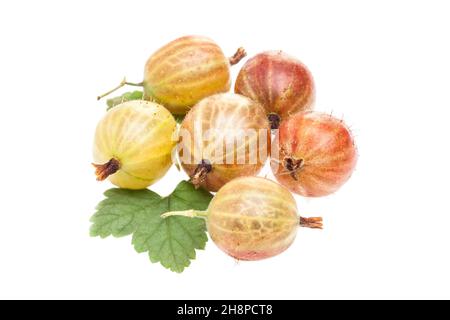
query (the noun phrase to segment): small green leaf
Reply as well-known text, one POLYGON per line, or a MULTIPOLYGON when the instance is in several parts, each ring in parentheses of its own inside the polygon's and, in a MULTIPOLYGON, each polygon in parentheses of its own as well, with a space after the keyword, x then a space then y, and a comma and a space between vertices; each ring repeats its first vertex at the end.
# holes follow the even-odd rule
POLYGON ((105 192, 106 199, 99 203, 97 207, 97 211, 91 218, 92 225, 90 231, 90 236, 99 236, 105 238, 112 235, 115 237, 121 237, 129 235, 135 231, 137 227, 142 221, 148 207, 160 201, 161 197, 155 193, 149 190, 137 190, 137 191, 115 188, 105 192))
POLYGON ((190 183, 182 181, 170 195, 164 198, 149 190, 139 190, 135 191, 115 188, 105 192, 106 199, 99 203, 97 211, 92 218, 91 235, 104 238, 110 236, 120 237, 133 234, 132 242, 137 252, 148 252, 150 260, 155 263, 159 262, 165 267, 175 272, 182 272, 196 256, 195 249, 204 249, 207 239, 205 222, 201 219, 175 216, 162 219, 160 215, 170 211, 193 210, 206 210, 213 196, 205 190, 197 189, 190 183))
POLYGON ((107 110, 108 110, 124 102, 134 100, 139 100, 143 99, 143 92, 138 90, 138 91, 127 92, 120 96, 112 98, 107 100, 107 110))
POLYGON ((201 219, 181 217, 171 217, 163 219, 159 216, 166 212, 192 209, 199 210, 206 210, 212 198, 212 194, 200 189, 196 190, 193 185, 183 180, 177 187, 169 197, 162 198, 158 205, 154 206, 151 214, 146 215, 145 220, 137 229, 133 236, 133 243, 137 252, 148 252, 151 262, 159 262, 165 267, 175 272, 181 272, 190 265, 190 261, 196 258, 195 249, 204 249, 207 239, 205 222, 201 219))

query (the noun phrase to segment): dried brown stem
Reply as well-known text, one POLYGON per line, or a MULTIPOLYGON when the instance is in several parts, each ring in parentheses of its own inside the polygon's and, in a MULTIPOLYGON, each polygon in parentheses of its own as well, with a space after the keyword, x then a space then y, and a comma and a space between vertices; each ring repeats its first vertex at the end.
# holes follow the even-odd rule
POLYGON ((240 62, 247 54, 244 48, 243 47, 239 47, 236 52, 233 56, 229 58, 229 62, 231 66, 232 66, 240 62))
POLYGON ((191 181, 195 188, 198 189, 203 182, 205 182, 208 173, 212 171, 212 167, 209 161, 205 160, 202 160, 200 164, 199 163, 196 169, 195 168, 194 174, 191 179, 191 181))
POLYGON ((279 115, 275 113, 271 113, 268 115, 268 119, 272 130, 278 129, 281 121, 281 119, 279 115))
POLYGON ((106 179, 109 176, 115 173, 119 170, 121 165, 119 161, 113 158, 104 164, 91 164, 96 168, 95 173, 98 181, 102 181, 106 179))
POLYGON ((323 229, 323 219, 320 217, 312 217, 308 218, 300 217, 300 227, 310 228, 315 229, 323 229))

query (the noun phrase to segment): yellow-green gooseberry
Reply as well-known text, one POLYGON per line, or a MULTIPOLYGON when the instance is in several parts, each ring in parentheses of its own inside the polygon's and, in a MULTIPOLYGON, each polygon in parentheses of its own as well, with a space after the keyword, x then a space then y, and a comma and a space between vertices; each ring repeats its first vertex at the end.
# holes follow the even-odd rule
POLYGON ((94 163, 97 179, 101 181, 107 178, 116 186, 128 189, 142 189, 148 187, 162 177, 168 170, 172 163, 171 154, 176 142, 174 133, 176 129, 176 121, 167 109, 156 103, 140 100, 124 102, 108 111, 98 125, 95 133, 94 152, 94 163))

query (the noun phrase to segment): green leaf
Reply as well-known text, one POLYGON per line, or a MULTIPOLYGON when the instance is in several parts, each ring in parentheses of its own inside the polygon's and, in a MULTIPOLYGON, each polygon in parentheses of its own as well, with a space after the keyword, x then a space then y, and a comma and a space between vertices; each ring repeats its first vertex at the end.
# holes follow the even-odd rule
POLYGON ((175 216, 162 219, 160 215, 170 211, 193 210, 206 210, 213 196, 207 191, 200 189, 196 190, 192 184, 183 180, 168 197, 162 197, 149 190, 129 190, 114 188, 105 192, 106 199, 99 203, 97 211, 92 218, 91 235, 104 238, 110 236, 120 237, 133 234, 132 242, 137 252, 148 252, 150 260, 155 263, 159 262, 165 267, 175 272, 182 272, 196 256, 196 249, 204 249, 207 239, 205 222, 201 219, 175 216))
POLYGON ((149 190, 137 190, 137 191, 115 188, 105 192, 106 199, 101 202, 97 205, 97 211, 91 218, 92 225, 90 231, 90 236, 99 236, 103 238, 110 236, 121 237, 129 235, 135 231, 138 225, 142 222, 147 209, 162 199, 159 195, 149 190))
POLYGON ((127 101, 134 100, 139 100, 143 99, 143 91, 137 91, 127 92, 120 96, 112 98, 107 100, 107 110, 111 109, 117 105, 127 101))
POLYGON ((177 187, 171 195, 162 199, 157 205, 152 208, 151 214, 146 215, 145 220, 137 229, 134 233, 132 242, 137 252, 148 252, 151 262, 159 262, 165 267, 175 272, 181 272, 190 265, 190 261, 196 257, 195 249, 204 249, 207 239, 205 221, 197 218, 177 217, 176 216, 163 219, 159 216, 166 212, 192 209, 199 210, 206 210, 212 198, 212 194, 200 189, 196 190, 193 185, 183 180, 177 187))

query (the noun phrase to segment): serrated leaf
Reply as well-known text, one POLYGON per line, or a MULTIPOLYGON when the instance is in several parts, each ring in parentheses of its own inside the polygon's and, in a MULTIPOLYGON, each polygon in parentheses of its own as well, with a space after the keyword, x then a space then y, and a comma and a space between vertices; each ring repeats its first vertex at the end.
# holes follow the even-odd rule
POLYGON ((212 194, 200 189, 196 190, 193 185, 183 180, 177 187, 172 194, 167 197, 161 199, 158 204, 154 206, 143 222, 133 234, 133 244, 137 252, 148 252, 151 262, 159 262, 165 267, 175 272, 181 272, 190 265, 190 261, 196 257, 195 249, 204 249, 207 239, 205 222, 201 219, 195 219, 183 217, 171 217, 163 219, 159 216, 166 212, 192 209, 199 210, 206 210, 212 198, 212 194))
POLYGON ((97 210, 91 219, 92 225, 90 231, 90 236, 99 236, 103 238, 110 236, 121 237, 129 235, 135 231, 137 227, 143 220, 145 214, 148 207, 153 205, 162 199, 159 195, 149 190, 137 190, 137 191, 115 188, 105 191, 106 199, 100 202, 97 206, 97 210))
POLYGON ((107 100, 107 110, 108 110, 124 102, 134 100, 142 100, 143 98, 143 91, 142 91, 136 90, 138 91, 127 92, 123 94, 120 96, 112 98, 107 100))
POLYGON ((106 199, 100 202, 97 207, 97 211, 91 219, 93 223, 90 232, 92 236, 99 236, 103 238, 110 236, 120 237, 133 234, 132 242, 137 252, 148 252, 149 257, 152 262, 159 262, 165 267, 175 272, 182 272, 196 256, 196 249, 204 249, 207 240, 205 220, 200 219, 175 216, 162 219, 161 214, 171 211, 193 210, 206 210, 213 196, 207 191, 200 189, 196 190, 192 184, 185 181, 181 181, 170 196, 164 198, 149 190, 130 190, 114 188, 105 192, 106 199))

